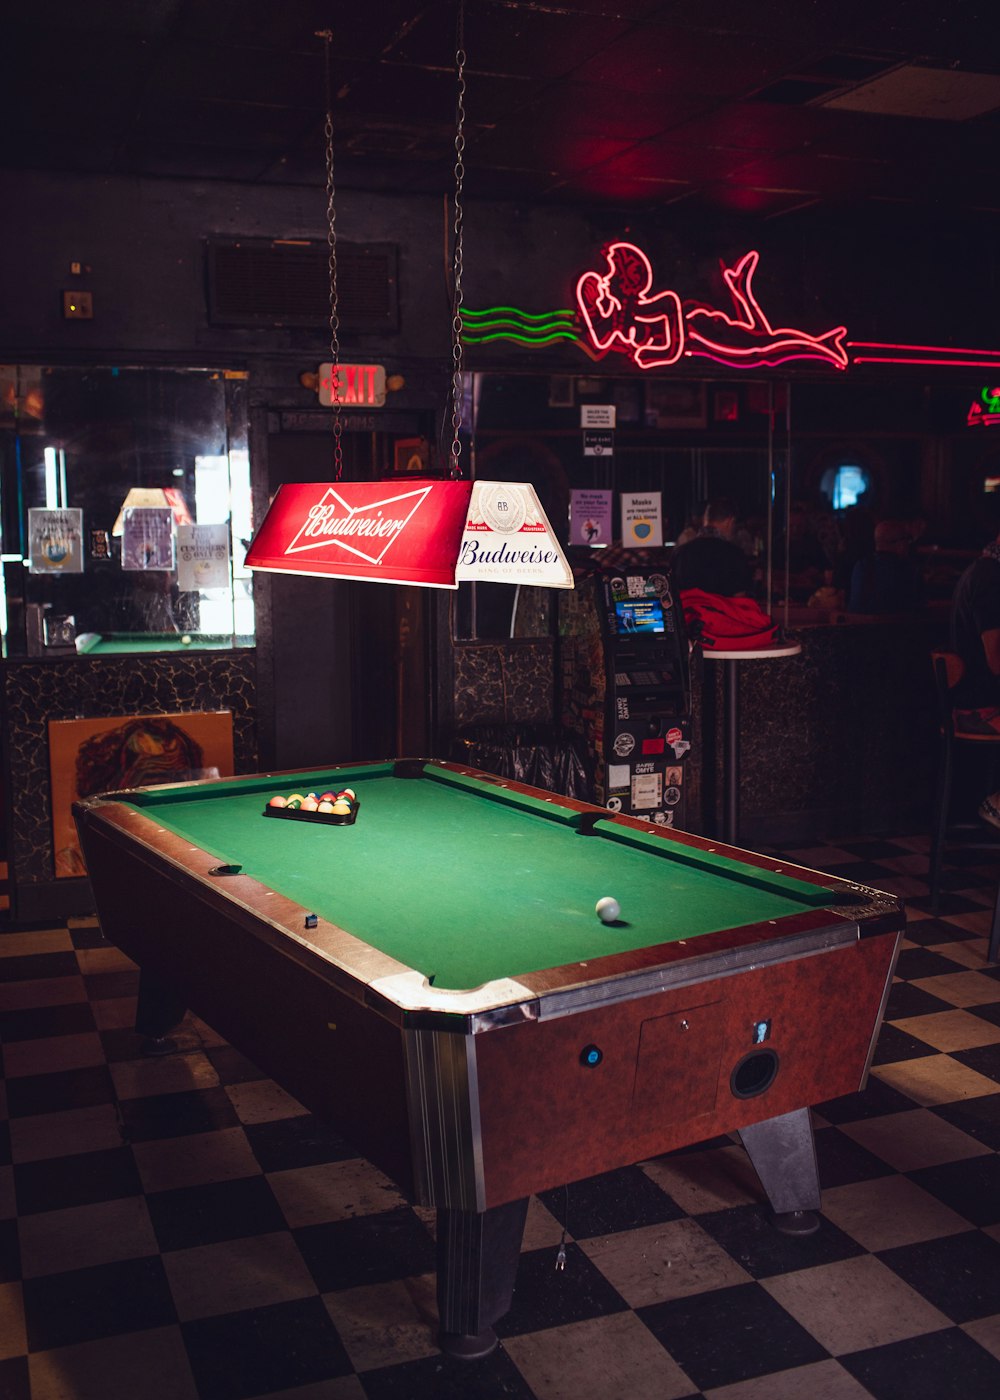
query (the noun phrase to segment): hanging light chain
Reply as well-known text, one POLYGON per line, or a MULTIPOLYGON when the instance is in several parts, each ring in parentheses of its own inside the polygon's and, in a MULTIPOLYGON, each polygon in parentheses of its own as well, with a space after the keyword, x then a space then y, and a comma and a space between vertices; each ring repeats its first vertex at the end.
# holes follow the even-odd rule
POLYGON ((454 171, 455 177, 453 237, 452 345, 451 425, 452 439, 450 458, 451 477, 458 478, 461 474, 460 461, 462 449, 460 434, 462 425, 463 385, 462 309, 463 297, 463 208, 462 203, 464 176, 465 126, 465 90, 464 9, 463 0, 458 0, 457 45, 455 58, 457 79, 457 104, 454 171))
POLYGON ((337 287, 337 243, 335 197, 332 85, 332 31, 328 29, 316 33, 325 43, 325 96, 326 100, 325 139, 329 289, 329 316, 332 404, 334 412, 334 480, 341 481, 343 468, 342 433, 342 402, 340 396, 339 364, 340 360, 338 300, 337 287))

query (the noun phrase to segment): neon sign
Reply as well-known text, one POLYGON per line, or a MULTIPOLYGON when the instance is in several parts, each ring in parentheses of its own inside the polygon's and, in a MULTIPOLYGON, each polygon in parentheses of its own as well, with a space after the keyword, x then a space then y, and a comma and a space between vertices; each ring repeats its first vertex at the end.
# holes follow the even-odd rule
MULTIPOLYGON (((537 314, 505 303, 478 310, 463 308, 462 341, 469 346, 508 340, 524 348, 547 347, 558 341, 570 341, 594 362, 613 351, 628 357, 640 370, 671 368, 685 360, 705 358, 730 368, 755 370, 800 360, 820 361, 839 371, 861 364, 975 367, 1000 371, 1000 349, 846 340, 847 330, 842 324, 816 336, 794 327, 774 326, 757 299, 752 283, 761 258, 756 250, 747 251, 733 266, 722 266, 722 277, 733 305, 729 311, 687 298, 670 288, 655 289, 653 268, 645 252, 632 242, 614 241, 603 248, 605 270, 587 270, 576 280, 576 310, 562 308, 537 314)), ((1000 390, 983 390, 983 409, 974 404, 969 413, 969 425, 996 426, 1000 412, 1000 390)))
POLYGON ((971 427, 978 426, 1000 426, 1000 385, 992 388, 983 386, 978 399, 973 401, 968 411, 967 418, 967 425, 971 427))
POLYGON ((760 253, 750 250, 732 267, 723 267, 722 276, 733 302, 735 315, 697 302, 683 302, 673 289, 654 291, 653 269, 645 253, 634 244, 616 241, 604 249, 607 270, 603 273, 591 270, 582 274, 576 285, 576 299, 592 345, 602 353, 614 350, 627 355, 643 370, 676 364, 682 357, 705 357, 732 368, 759 368, 801 359, 820 359, 838 369, 846 369, 849 360, 844 345, 847 327, 839 326, 816 336, 795 328, 773 326, 754 295, 752 284, 760 253))

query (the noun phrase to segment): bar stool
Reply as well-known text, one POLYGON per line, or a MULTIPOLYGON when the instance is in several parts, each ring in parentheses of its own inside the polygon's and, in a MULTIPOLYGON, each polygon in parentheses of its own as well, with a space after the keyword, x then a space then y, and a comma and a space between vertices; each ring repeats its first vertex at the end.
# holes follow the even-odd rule
MULTIPOLYGON (((931 846, 929 878, 931 914, 937 914, 940 900, 940 885, 944 854, 949 831, 949 820, 956 748, 960 745, 976 745, 984 760, 993 761, 1000 755, 1000 732, 975 733, 956 728, 953 694, 965 668, 961 659, 955 652, 939 650, 931 653, 935 684, 941 740, 935 802, 934 827, 931 846)), ((998 885, 987 952, 988 962, 1000 961, 1000 882, 998 885)), ((1000 854, 1000 838, 990 840, 962 841, 962 848, 968 850, 989 850, 1000 854)))

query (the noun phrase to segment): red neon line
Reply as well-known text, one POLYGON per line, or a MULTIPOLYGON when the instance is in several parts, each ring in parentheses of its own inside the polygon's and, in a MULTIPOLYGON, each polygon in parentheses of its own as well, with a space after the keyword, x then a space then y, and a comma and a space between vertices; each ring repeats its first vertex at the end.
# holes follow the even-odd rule
POLYGON ((850 347, 908 350, 917 350, 932 351, 942 353, 969 354, 993 356, 1000 358, 1000 349, 992 350, 964 347, 948 347, 937 345, 908 345, 900 343, 884 342, 867 342, 849 341, 845 343, 850 347))
MULTIPOLYGON (((726 362, 722 357, 732 357, 736 365, 752 357, 757 363, 765 363, 765 356, 769 357, 773 352, 798 345, 811 344, 815 347, 815 354, 804 353, 783 357, 780 362, 790 358, 811 358, 820 357, 831 360, 840 368, 846 368, 846 355, 836 355, 828 350, 814 338, 807 338, 794 333, 795 338, 787 337, 782 340, 776 340, 766 347, 726 347, 709 340, 700 333, 689 329, 688 338, 706 347, 706 352, 710 358, 720 358, 720 362, 726 362)), ((838 328, 830 334, 832 344, 836 347, 837 335, 845 328, 838 328)))
MULTIPOLYGON (((807 355, 799 353, 782 356, 778 358, 762 357, 754 361, 754 367, 773 367, 790 362, 821 358, 834 367, 840 373, 848 368, 848 364, 833 360, 826 356, 807 355)), ((724 366, 739 369, 747 368, 747 364, 725 359, 719 355, 713 354, 706 350, 693 349, 684 351, 686 356, 696 358, 705 358, 724 366)))
POLYGON ((858 364, 864 363, 907 364, 917 364, 941 366, 965 366, 980 367, 993 365, 993 361, 934 359, 892 357, 860 356, 854 358, 853 363, 858 364))

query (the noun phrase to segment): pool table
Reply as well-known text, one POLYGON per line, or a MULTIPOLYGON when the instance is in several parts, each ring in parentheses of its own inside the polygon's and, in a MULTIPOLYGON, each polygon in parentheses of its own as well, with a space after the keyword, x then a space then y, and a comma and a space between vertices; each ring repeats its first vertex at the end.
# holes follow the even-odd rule
POLYGON ((808 1106, 856 1091, 865 1083, 905 921, 900 900, 872 889, 444 762, 414 759, 133 789, 80 800, 73 808, 103 932, 141 967, 137 1029, 161 1041, 189 1007, 311 1110, 333 1121, 353 1144, 420 1204, 436 1207, 440 1341, 446 1352, 473 1359, 495 1346, 493 1324, 509 1308, 528 1198, 535 1192, 738 1131, 781 1228, 803 1233, 814 1227, 820 1196, 808 1106), (358 795, 356 821, 336 825, 269 814, 269 796, 349 787, 358 795), (606 894, 620 902, 620 918, 607 925, 594 912, 606 894))
POLYGON ((181 652, 232 649, 234 642, 233 635, 183 634, 176 632, 113 632, 105 633, 87 632, 79 634, 76 640, 76 649, 79 655, 102 656, 156 652, 181 652), (182 635, 189 635, 188 643, 183 642, 182 635))

